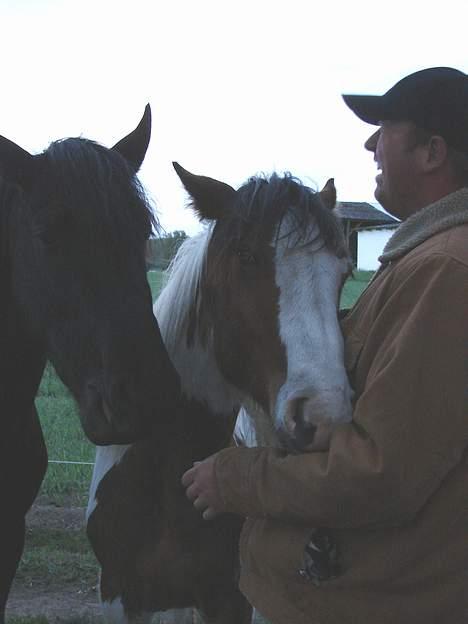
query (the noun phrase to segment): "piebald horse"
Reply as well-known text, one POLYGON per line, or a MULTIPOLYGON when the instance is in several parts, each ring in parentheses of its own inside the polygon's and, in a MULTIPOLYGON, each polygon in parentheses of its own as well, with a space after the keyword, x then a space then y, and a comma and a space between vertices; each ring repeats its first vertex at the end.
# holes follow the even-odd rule
POLYGON ((154 406, 157 422, 149 439, 133 445, 98 448, 88 510, 88 535, 101 567, 100 590, 104 610, 109 622, 148 622, 153 612, 177 608, 197 607, 208 624, 240 624, 250 622, 251 609, 238 590, 238 540, 242 519, 228 514, 205 522, 187 499, 179 482, 182 474, 192 463, 228 445, 239 406, 247 403, 274 420, 268 443, 286 445, 292 449, 310 445, 319 423, 337 424, 351 419, 350 390, 343 363, 343 342, 337 315, 339 293, 351 267, 340 227, 327 204, 330 188, 320 195, 290 176, 253 177, 237 191, 223 182, 191 174, 175 163, 175 169, 191 197, 194 210, 210 226, 182 245, 172 266, 169 279, 154 308, 169 355, 181 377, 182 393, 177 411, 161 414, 158 405, 154 406))

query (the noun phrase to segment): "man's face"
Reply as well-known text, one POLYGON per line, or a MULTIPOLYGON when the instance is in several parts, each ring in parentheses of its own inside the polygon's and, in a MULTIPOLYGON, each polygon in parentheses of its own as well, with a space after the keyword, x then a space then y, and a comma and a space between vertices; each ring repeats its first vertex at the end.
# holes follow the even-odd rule
POLYGON ((415 144, 414 125, 410 122, 383 121, 377 131, 366 141, 365 148, 374 153, 374 158, 380 171, 376 178, 375 197, 384 208, 391 214, 404 219, 415 211, 414 204, 414 198, 417 193, 418 175, 419 171, 418 148, 415 144))

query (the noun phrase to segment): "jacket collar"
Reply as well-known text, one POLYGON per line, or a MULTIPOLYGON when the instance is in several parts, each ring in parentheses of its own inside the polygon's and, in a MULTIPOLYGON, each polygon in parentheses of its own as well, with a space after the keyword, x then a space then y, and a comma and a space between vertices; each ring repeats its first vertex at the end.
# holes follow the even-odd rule
POLYGON ((468 223, 468 188, 464 187, 423 208, 401 223, 396 231, 388 241, 379 260, 382 264, 386 264, 401 257, 434 235, 458 225, 468 223))

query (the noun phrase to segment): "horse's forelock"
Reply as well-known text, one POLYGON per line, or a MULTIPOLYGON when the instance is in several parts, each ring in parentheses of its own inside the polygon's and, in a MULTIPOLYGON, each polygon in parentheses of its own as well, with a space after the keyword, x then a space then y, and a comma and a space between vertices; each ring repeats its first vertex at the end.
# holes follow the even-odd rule
MULTIPOLYGON (((226 244, 236 239, 240 241, 245 233, 257 229, 262 232, 269 231, 265 226, 269 224, 275 227, 273 233, 279 233, 283 220, 287 218, 290 229, 288 247, 313 241, 308 240, 310 232, 315 230, 329 249, 340 256, 346 255, 344 239, 340 224, 332 212, 323 205, 319 193, 304 185, 300 180, 289 173, 281 175, 274 173, 269 176, 261 175, 252 177, 237 191, 236 200, 230 215, 225 220, 223 229, 226 244)), ((224 249, 223 243, 219 240, 218 245, 219 249, 224 249)))

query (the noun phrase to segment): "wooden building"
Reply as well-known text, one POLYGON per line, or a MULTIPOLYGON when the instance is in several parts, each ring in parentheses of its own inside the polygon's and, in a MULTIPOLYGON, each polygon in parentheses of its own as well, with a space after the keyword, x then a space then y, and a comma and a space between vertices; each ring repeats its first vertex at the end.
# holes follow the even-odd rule
POLYGON ((381 226, 387 226, 389 227, 398 225, 398 220, 372 205, 365 202, 338 202, 334 210, 338 217, 342 220, 346 238, 354 265, 357 266, 358 254, 358 231, 365 229, 374 228, 381 226))

